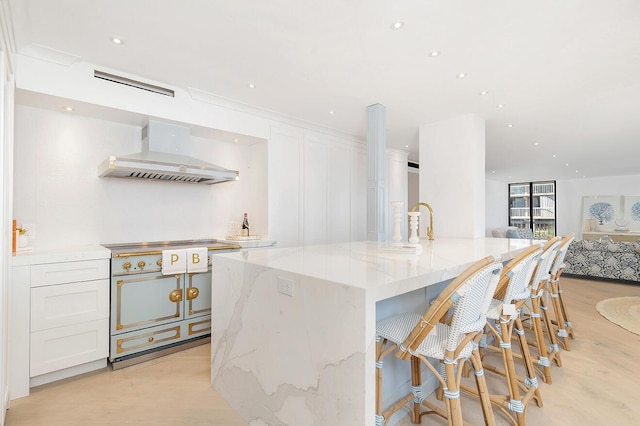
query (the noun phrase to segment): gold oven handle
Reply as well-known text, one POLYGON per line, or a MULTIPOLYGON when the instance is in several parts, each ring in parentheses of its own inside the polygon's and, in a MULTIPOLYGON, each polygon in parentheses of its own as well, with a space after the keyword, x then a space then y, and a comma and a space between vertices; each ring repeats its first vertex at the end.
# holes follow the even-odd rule
POLYGON ((191 300, 196 299, 199 295, 199 289, 195 287, 191 287, 187 289, 187 300, 191 300))
POLYGON ((178 302, 182 301, 182 289, 175 289, 177 290, 173 290, 169 295, 169 300, 173 302, 178 302))

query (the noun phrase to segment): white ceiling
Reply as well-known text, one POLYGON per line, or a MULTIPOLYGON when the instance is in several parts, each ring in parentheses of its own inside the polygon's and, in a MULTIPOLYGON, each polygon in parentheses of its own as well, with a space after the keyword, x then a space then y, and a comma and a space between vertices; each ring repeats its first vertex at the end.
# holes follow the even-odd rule
POLYGON ((543 0, 526 2, 511 0, 365 0, 275 0, 269 1, 231 0, 9 0, 18 51, 28 52, 42 46, 79 56, 80 60, 182 88, 195 88, 366 138, 366 106, 380 102, 387 107, 387 145, 409 150, 411 161, 418 161, 418 126, 473 112, 486 120, 486 165, 488 177, 508 182, 640 174, 640 3, 636 0, 543 0), (391 30, 393 21, 405 22, 402 30, 391 30), (114 45, 109 38, 116 36, 125 40, 123 45, 114 45))

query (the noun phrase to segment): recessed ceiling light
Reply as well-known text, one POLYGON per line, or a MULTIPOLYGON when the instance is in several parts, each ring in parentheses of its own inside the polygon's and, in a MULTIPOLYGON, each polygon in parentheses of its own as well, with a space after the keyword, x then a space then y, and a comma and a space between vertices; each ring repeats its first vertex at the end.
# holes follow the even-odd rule
POLYGON ((255 85, 251 83, 247 85, 249 86, 248 87, 252 89, 255 88, 255 85))
POLYGON ((535 146, 539 146, 539 142, 535 142, 534 145, 535 146))
POLYGON ((483 96, 488 94, 488 91, 482 91, 478 93, 480 94, 478 95, 482 95, 483 96))
POLYGON ((405 148, 409 148, 409 145, 405 145, 405 148))
POLYGON ((234 142, 238 142, 240 140, 238 138, 234 138, 233 140, 234 142))
POLYGON ((333 115, 334 113, 333 109, 332 111, 331 109, 329 112, 330 115, 333 115))
POLYGON ((491 170, 493 171, 490 173, 495 174, 495 170, 491 170))
POLYGON ((109 39, 113 42, 112 43, 119 45, 124 44, 124 41, 121 39, 117 37, 112 37, 109 39))
POLYGON ((432 51, 430 54, 431 57, 435 57, 440 55, 440 51, 432 51))
POLYGON ((398 30, 403 28, 405 24, 403 23, 405 22, 397 21, 392 23, 391 28, 394 30, 398 30))
POLYGON ((67 111, 74 111, 74 108, 70 107, 71 106, 68 106, 64 107, 64 110, 67 111))
POLYGON ((465 73, 458 73, 456 77, 461 79, 462 78, 466 77, 467 74, 465 73))
POLYGON ((554 155, 551 157, 556 158, 556 154, 552 154, 554 155))
POLYGON ((580 170, 575 170, 576 173, 580 172, 578 171, 580 170))
POLYGON ((504 104, 499 104, 495 107, 499 108, 503 108, 504 106, 504 104))
POLYGON ((569 163, 565 163, 565 166, 569 166, 569 163))
POLYGON ((508 128, 512 128, 513 126, 513 124, 508 124, 507 126, 508 128))

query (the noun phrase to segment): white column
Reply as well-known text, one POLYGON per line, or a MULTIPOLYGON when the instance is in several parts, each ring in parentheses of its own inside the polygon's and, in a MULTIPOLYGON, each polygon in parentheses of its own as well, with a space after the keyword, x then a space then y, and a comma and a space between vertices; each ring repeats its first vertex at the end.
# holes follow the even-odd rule
POLYGON ((367 146, 367 240, 385 242, 386 226, 386 169, 385 165, 386 145, 386 109, 383 105, 375 104, 367 107, 368 119, 367 146))
MULTIPOLYGON (((419 130, 419 146, 420 172, 419 185, 420 201, 431 205, 434 212, 434 234, 437 241, 438 236, 476 238, 485 236, 485 121, 472 113, 439 122, 421 126, 419 130)), ((429 219, 423 216, 422 224, 429 219)))
POLYGON ((394 149, 387 149, 386 161, 387 196, 388 204, 387 208, 388 214, 388 227, 387 234, 389 240, 394 232, 394 224, 392 219, 394 210, 393 206, 395 202, 402 202, 404 211, 402 216, 401 229, 403 236, 403 240, 407 240, 407 212, 410 207, 408 204, 408 152, 394 149))

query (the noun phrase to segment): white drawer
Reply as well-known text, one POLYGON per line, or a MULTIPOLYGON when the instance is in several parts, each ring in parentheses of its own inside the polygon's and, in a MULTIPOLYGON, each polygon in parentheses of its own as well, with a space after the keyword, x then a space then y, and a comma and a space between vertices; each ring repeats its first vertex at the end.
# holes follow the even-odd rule
POLYGON ((30 361, 30 378, 47 373, 108 357, 109 333, 109 327, 108 318, 79 324, 40 331, 31 334, 30 361))
POLYGON ((96 260, 79 261, 33 265, 31 268, 31 287, 36 287, 57 284, 100 279, 104 279, 109 277, 109 259, 98 259, 96 260))
POLYGON ((31 332, 76 324, 99 319, 109 319, 109 279, 102 280, 63 284, 33 288, 31 290, 31 332))

